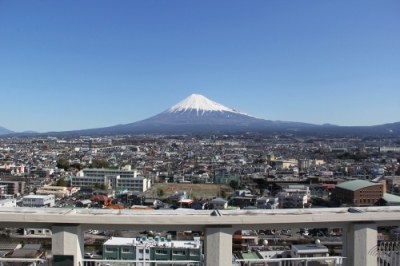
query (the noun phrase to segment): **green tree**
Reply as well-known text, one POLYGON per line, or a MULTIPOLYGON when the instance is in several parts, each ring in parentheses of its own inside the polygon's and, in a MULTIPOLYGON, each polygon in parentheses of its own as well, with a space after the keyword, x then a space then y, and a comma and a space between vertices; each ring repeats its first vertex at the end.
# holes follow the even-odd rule
POLYGON ((63 158, 61 158, 57 160, 57 167, 60 169, 68 170, 69 166, 69 161, 63 158))
POLYGON ((227 194, 225 190, 221 190, 221 196, 222 198, 226 198, 227 194))
POLYGON ((83 168, 82 164, 78 163, 74 163, 70 165, 70 168, 74 168, 78 170, 79 171, 83 169, 83 168))
POLYGON ((106 190, 106 185, 103 183, 97 183, 93 186, 96 188, 102 190, 106 190))
POLYGON ((94 161, 93 159, 91 166, 90 164, 90 168, 109 168, 110 166, 109 162, 105 160, 101 160, 95 159, 94 161))
POLYGON ((165 193, 164 194, 164 189, 162 188, 158 188, 157 190, 157 194, 159 197, 163 197, 165 193))
POLYGON ((66 182, 65 178, 61 178, 57 180, 56 186, 66 187, 67 185, 67 180, 66 182))
POLYGON ((229 184, 232 188, 232 189, 236 190, 239 189, 240 186, 239 185, 238 181, 234 180, 231 180, 229 184))
POLYGON ((396 175, 400 175, 400 167, 399 165, 395 173, 396 175))

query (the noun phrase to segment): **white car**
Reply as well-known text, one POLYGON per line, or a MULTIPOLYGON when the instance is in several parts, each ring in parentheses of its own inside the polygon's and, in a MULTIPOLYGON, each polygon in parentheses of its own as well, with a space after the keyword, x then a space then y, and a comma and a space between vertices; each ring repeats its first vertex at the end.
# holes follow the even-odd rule
POLYGON ((91 253, 85 253, 84 256, 84 258, 93 258, 93 254, 91 253))

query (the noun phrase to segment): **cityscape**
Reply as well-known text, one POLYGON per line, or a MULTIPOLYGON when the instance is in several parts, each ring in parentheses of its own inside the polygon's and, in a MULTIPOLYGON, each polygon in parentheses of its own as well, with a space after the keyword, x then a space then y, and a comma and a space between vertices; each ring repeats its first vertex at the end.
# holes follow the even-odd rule
POLYGON ((237 1, 124 0, 52 1, 0 1, 0 240, 0 266, 400 266, 400 52, 400 2, 395 0, 377 1, 237 1))

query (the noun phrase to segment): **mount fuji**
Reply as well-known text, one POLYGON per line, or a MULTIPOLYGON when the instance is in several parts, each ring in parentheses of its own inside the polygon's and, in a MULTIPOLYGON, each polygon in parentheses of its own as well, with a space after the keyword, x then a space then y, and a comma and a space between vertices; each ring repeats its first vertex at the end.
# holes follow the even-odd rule
MULTIPOLYGON (((296 131, 306 128, 313 127, 313 125, 304 123, 275 121, 260 119, 223 105, 198 94, 193 94, 165 111, 147 119, 133 123, 98 129, 95 129, 96 133, 107 134, 126 134, 159 133, 173 134, 194 133, 230 133, 252 131, 273 131, 287 129, 296 131)), ((80 133, 94 133, 94 130, 85 130, 80 133)))

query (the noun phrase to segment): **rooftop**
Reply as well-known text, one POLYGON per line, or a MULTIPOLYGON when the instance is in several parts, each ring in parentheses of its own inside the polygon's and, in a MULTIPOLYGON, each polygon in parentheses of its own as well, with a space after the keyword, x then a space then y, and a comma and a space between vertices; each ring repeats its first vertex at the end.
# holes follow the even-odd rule
POLYGON ((348 190, 355 191, 365 188, 373 186, 378 186, 383 184, 379 183, 375 183, 363 180, 351 180, 353 181, 349 181, 338 184, 336 187, 348 190))
POLYGON ((395 195, 387 193, 384 193, 383 198, 386 202, 391 203, 400 203, 400 196, 395 195))
POLYGON ((138 240, 137 238, 112 237, 104 243, 104 245, 123 246, 161 246, 165 247, 184 248, 198 248, 199 242, 197 241, 189 240, 180 241, 176 240, 171 241, 164 238, 155 239, 151 238, 138 240))

